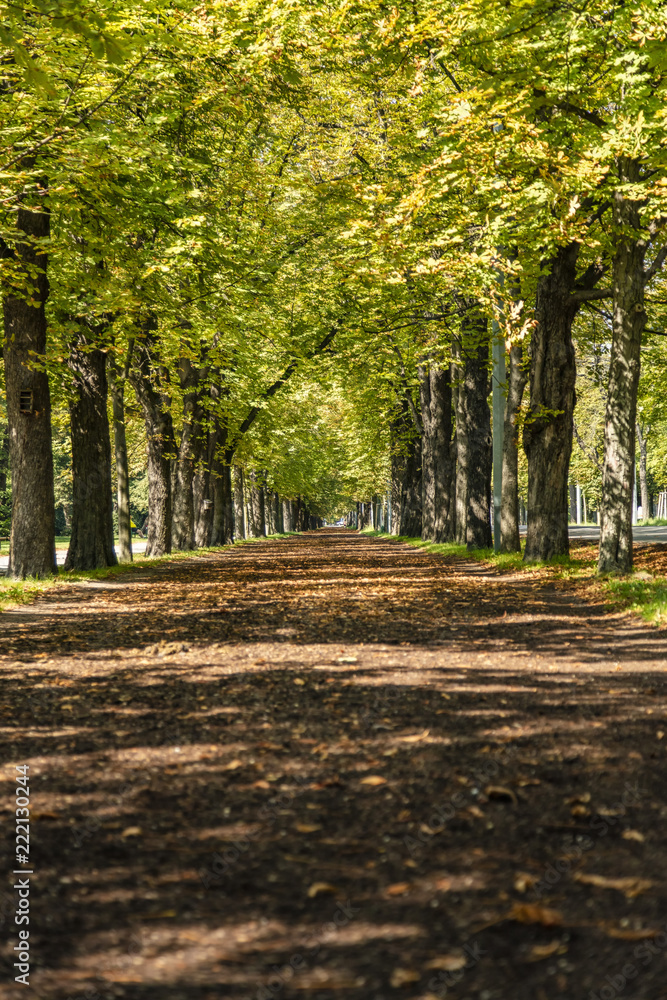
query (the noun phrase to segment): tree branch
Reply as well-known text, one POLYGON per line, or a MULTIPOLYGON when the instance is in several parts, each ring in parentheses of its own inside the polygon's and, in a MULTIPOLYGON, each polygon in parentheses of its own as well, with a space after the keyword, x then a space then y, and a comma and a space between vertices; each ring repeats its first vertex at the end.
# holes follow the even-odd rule
POLYGON ((601 128, 607 127, 607 122, 596 113, 588 111, 577 106, 568 101, 561 101, 555 105, 558 109, 575 115, 601 128))
POLYGON ((646 285, 662 267, 667 257, 667 247, 663 247, 658 253, 653 263, 644 273, 644 279, 646 285))
POLYGON ((581 303, 596 300, 613 298, 613 293, 611 289, 596 289, 582 289, 573 293, 570 297, 570 302, 581 303))

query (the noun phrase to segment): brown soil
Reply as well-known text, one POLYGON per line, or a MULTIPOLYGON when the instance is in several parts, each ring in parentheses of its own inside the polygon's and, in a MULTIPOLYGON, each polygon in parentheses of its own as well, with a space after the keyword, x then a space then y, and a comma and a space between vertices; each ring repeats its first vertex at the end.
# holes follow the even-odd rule
POLYGON ((557 1000, 667 999, 666 634, 591 603, 554 581, 507 574, 342 531, 329 530, 135 571, 107 581, 72 587, 0 616, 4 878, 0 892, 2 995, 11 1000, 31 994, 14 980, 15 765, 29 763, 31 812, 30 987, 41 1000, 125 997, 135 1000, 299 1000, 433 1000, 557 1000))

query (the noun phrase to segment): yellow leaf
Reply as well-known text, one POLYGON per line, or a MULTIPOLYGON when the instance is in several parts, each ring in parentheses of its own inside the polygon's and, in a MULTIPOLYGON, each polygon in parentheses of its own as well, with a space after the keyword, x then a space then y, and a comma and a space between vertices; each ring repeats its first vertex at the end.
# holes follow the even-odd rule
POLYGON ((426 968, 430 970, 434 970, 455 971, 464 968, 467 963, 467 958, 463 952, 453 952, 438 956, 426 963, 426 968))
POLYGON ((420 741, 428 736, 430 731, 428 728, 421 733, 397 738, 402 742, 409 743, 415 743, 420 741))
POLYGON ((388 886, 385 891, 385 895, 392 897, 405 894, 410 888, 410 883, 406 882, 400 882, 388 886))
POLYGON ((600 888, 612 889, 623 892, 627 898, 633 898, 652 887, 654 883, 650 880, 633 877, 610 878, 601 875, 578 872, 573 875, 574 880, 584 884, 588 884, 600 888))
POLYGON ((512 908, 508 916, 508 919, 527 924, 540 924, 544 926, 556 926, 561 925, 563 920, 562 915, 559 911, 534 904, 522 904, 516 903, 512 908))
POLYGON ((390 985, 395 988, 399 988, 406 985, 419 981, 420 977, 420 974, 414 970, 402 968, 397 968, 393 970, 390 979, 390 985))
POLYGON ((560 939, 556 939, 548 944, 541 945, 537 944, 532 947, 526 958, 527 962, 534 962, 543 960, 550 957, 558 952, 564 953, 566 949, 562 944, 560 939))
POLYGON ((320 895, 329 894, 335 895, 339 892, 338 888, 330 883, 322 882, 316 882, 309 887, 307 894, 309 898, 315 898, 320 895))
POLYGON ((644 842, 645 838, 643 834, 640 831, 632 829, 625 829, 622 834, 622 838, 628 840, 640 842, 644 842))
POLYGON ((386 783, 386 779, 380 776, 376 775, 372 775, 366 777, 361 780, 361 784, 367 785, 374 786, 382 785, 386 783))

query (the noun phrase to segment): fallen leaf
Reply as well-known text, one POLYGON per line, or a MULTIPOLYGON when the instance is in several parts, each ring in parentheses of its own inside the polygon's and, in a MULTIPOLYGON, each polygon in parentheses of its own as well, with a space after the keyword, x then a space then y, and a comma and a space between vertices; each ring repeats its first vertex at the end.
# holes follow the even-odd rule
POLYGON ((265 790, 270 788, 270 784, 266 780, 262 779, 255 782, 251 785, 252 788, 263 789, 265 790))
POLYGON ((520 893, 524 893, 535 885, 537 880, 533 875, 529 873, 520 872, 516 874, 514 881, 514 889, 520 893))
POLYGON ((402 742, 407 743, 415 743, 420 741, 428 736, 430 731, 428 728, 421 733, 397 738, 402 742))
POLYGON ((410 888, 410 883, 406 882, 400 882, 388 886, 385 890, 385 895, 392 897, 405 894, 410 888))
POLYGON ((382 785, 386 783, 386 779, 378 775, 372 775, 361 779, 361 784, 375 786, 382 785))
POLYGON ((335 895, 339 892, 338 888, 330 883, 322 882, 316 882, 309 887, 307 892, 308 898, 315 898, 320 895, 329 894, 335 895))
POLYGON ((297 832, 304 834, 312 833, 316 832, 321 829, 321 826, 316 824, 296 823, 294 827, 297 832))
POLYGON ((526 957, 526 962, 535 962, 543 960, 552 956, 558 952, 564 953, 566 949, 562 944, 559 938, 547 944, 542 945, 538 944, 534 945, 526 957))
POLYGON ((224 766, 223 770, 235 770, 243 766, 243 762, 239 759, 235 759, 230 762, 224 766))
POLYGON ((645 837, 640 831, 633 829, 625 829, 622 834, 622 838, 626 840, 635 841, 642 843, 645 841, 645 837))
POLYGON ((613 926, 603 928, 609 936, 615 939, 631 941, 637 941, 651 939, 657 936, 662 930, 662 928, 651 928, 635 929, 613 926))
POLYGON ((574 880, 583 884, 587 884, 601 888, 618 890, 624 893, 627 898, 632 898, 649 889, 654 885, 653 881, 634 877, 608 878, 608 877, 591 873, 587 874, 582 872, 578 872, 573 875, 574 880))
POLYGON ((467 963, 467 956, 462 952, 452 952, 433 958, 427 962, 425 968, 431 970, 455 971, 463 968, 467 963))
POLYGON ((516 903, 512 908, 508 915, 508 919, 527 924, 540 924, 543 926, 558 926, 562 924, 563 920, 562 914, 556 910, 534 904, 524 904, 516 903))
POLYGON ((504 786, 489 786, 485 789, 485 793, 489 799, 500 801, 511 802, 516 805, 519 802, 513 790, 504 786))
POLYGON ((419 973, 414 970, 402 968, 399 967, 393 970, 390 979, 390 985, 395 988, 399 988, 408 984, 416 982, 421 978, 419 973))
POLYGON ((124 838, 137 837, 142 835, 143 831, 141 827, 137 826, 132 826, 127 828, 121 833, 121 837, 124 838))

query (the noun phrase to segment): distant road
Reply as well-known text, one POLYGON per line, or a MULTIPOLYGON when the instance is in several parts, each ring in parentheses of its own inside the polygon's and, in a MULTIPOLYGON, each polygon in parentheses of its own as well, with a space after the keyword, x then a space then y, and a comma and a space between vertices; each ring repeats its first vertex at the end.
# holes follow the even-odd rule
MULTIPOLYGON (((651 526, 633 526, 633 540, 637 543, 662 542, 667 542, 667 526, 649 527, 651 526)), ((585 526, 571 526, 569 531, 570 538, 597 541, 599 540, 599 527, 595 525, 589 525, 585 526)))
MULTIPOLYGON (((654 527, 644 526, 633 526, 633 539, 635 543, 667 542, 667 526, 654 527)), ((595 525, 577 526, 569 526, 569 537, 572 539, 578 539, 599 542, 599 526, 595 525)), ((521 529, 521 534, 525 535, 526 529, 523 525, 521 529)))
MULTIPOLYGON (((7 569, 9 560, 8 551, 8 543, 4 542, 0 554, 0 572, 7 569)), ((146 548, 146 540, 133 541, 132 546, 133 554, 139 554, 144 553, 146 548)), ((64 565, 67 553, 67 548, 59 549, 56 554, 57 564, 60 566, 64 565)))

